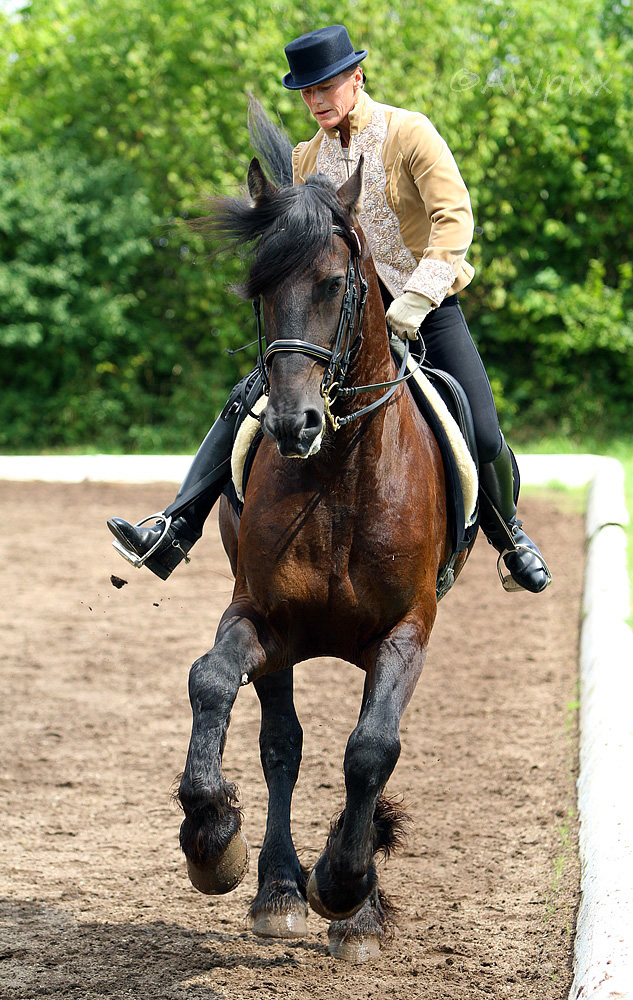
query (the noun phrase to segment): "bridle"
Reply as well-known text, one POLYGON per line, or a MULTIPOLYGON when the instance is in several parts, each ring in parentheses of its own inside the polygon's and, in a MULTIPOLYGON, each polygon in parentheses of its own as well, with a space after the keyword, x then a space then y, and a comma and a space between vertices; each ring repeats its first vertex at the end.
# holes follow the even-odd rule
MULTIPOLYGON (((306 354, 326 366, 320 388, 326 416, 334 431, 371 412, 386 403, 398 386, 407 380, 417 369, 407 372, 407 364, 409 356, 409 341, 405 342, 404 356, 397 377, 392 380, 369 385, 345 387, 344 383, 354 354, 361 342, 361 330, 368 289, 368 284, 360 267, 361 245, 356 229, 351 228, 356 246, 350 246, 346 275, 345 288, 337 330, 332 349, 328 349, 301 339, 277 339, 265 348, 260 296, 253 300, 257 328, 258 366, 264 395, 270 395, 270 386, 268 362, 277 353, 290 352, 306 354), (361 393, 381 389, 387 390, 380 398, 350 414, 341 417, 333 415, 331 408, 335 400, 352 398, 361 393)), ((338 235, 347 241, 345 232, 340 226, 333 226, 333 235, 338 235)))

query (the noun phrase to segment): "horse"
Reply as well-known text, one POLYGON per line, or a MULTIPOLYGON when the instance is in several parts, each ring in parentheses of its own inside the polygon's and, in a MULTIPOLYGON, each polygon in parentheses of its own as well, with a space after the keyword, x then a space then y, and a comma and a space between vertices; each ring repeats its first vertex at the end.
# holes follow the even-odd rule
MULTIPOLYGON (((263 436, 251 467, 241 515, 222 496, 219 516, 221 536, 235 579, 232 600, 221 618, 213 648, 194 663, 188 676, 193 730, 177 796, 184 814, 179 838, 193 885, 206 894, 226 893, 239 884, 248 866, 249 849, 242 832, 237 789, 223 774, 222 758, 231 711, 241 686, 253 683, 261 705, 260 755, 269 797, 266 830, 258 862, 258 890, 249 912, 255 934, 293 938, 306 934, 308 905, 329 923, 329 953, 356 963, 377 956, 393 928, 393 910, 379 887, 376 860, 401 844, 406 821, 403 807, 383 793, 401 752, 399 724, 422 670, 437 608, 436 580, 450 553, 445 477, 438 445, 393 360, 377 274, 360 223, 363 161, 339 189, 319 174, 299 186, 273 184, 255 157, 248 168, 248 198, 227 198, 216 203, 212 223, 234 247, 255 243, 255 252, 242 295, 255 301, 259 330, 259 365, 267 404, 259 416, 263 436), (359 717, 344 751, 345 803, 311 872, 301 866, 291 835, 290 806, 302 756, 302 731, 293 702, 293 666, 319 655, 348 660, 366 673, 359 717), (372 401, 358 409, 357 393, 372 401)), ((469 552, 465 551, 454 566, 458 575, 469 552)))

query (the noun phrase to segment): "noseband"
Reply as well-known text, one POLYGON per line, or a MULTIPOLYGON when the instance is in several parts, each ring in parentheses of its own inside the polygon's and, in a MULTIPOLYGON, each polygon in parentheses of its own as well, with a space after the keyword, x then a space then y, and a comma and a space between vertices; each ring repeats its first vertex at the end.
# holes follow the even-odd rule
MULTIPOLYGON (((275 354, 285 352, 301 353, 313 358, 326 366, 320 389, 327 418, 335 431, 386 403, 400 384, 408 379, 414 372, 406 372, 409 353, 409 341, 405 341, 405 351, 400 370, 396 379, 371 385, 352 387, 344 386, 351 360, 360 342, 362 321, 369 287, 360 267, 361 244, 357 232, 352 228, 356 243, 355 251, 350 247, 346 276, 345 288, 334 345, 331 350, 301 339, 281 339, 273 341, 264 351, 264 336, 262 326, 260 297, 254 298, 253 305, 257 323, 258 364, 264 394, 269 396, 270 390, 268 362, 275 354), (388 389, 378 400, 344 417, 333 416, 331 406, 336 399, 352 398, 359 393, 380 389, 388 389)), ((334 225, 332 233, 345 239, 346 235, 342 228, 334 225)))

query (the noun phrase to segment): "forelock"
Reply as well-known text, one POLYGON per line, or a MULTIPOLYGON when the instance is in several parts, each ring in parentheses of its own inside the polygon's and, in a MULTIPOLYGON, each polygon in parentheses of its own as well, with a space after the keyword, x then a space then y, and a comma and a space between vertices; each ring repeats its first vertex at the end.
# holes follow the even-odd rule
MULTIPOLYGON (((348 216, 338 198, 332 182, 323 175, 312 175, 305 184, 279 190, 272 198, 275 208, 273 220, 260 237, 250 272, 241 292, 246 298, 255 298, 264 293, 274 291, 288 278, 301 275, 331 245, 333 225, 341 229, 345 240, 352 251, 356 250, 356 239, 348 216)), ((269 212, 274 207, 272 203, 267 206, 269 212)))

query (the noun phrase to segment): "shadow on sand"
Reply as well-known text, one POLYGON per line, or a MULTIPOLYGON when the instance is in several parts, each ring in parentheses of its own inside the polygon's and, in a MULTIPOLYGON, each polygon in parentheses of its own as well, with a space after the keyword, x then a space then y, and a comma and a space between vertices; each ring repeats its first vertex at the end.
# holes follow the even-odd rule
POLYGON ((252 987, 255 991, 261 974, 284 967, 289 970, 304 963, 310 953, 324 958, 324 946, 312 940, 266 941, 245 931, 237 935, 212 930, 201 932, 163 921, 144 923, 81 922, 72 914, 58 907, 34 901, 0 899, 0 996, 23 1000, 45 997, 49 1000, 65 1000, 70 997, 92 1000, 98 998, 140 997, 144 1000, 223 1000, 226 994, 213 988, 229 982, 231 972, 240 967, 253 971, 252 987))

